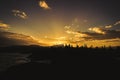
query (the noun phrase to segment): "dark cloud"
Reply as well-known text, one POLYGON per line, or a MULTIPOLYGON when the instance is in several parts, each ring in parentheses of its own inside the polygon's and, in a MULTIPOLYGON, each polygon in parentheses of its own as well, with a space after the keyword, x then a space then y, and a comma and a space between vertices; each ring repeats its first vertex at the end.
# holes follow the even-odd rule
POLYGON ((120 38, 120 31, 114 30, 106 30, 106 36, 105 34, 106 37, 111 39, 114 38, 120 38))
POLYGON ((19 45, 44 45, 37 42, 37 41, 32 38, 32 37, 21 34, 14 33, 10 32, 7 32, 3 31, 5 32, 0 31, 0 46, 6 46, 19 45))
POLYGON ((111 39, 120 38, 120 31, 114 30, 104 30, 105 34, 93 33, 89 32, 85 32, 83 33, 89 35, 89 37, 85 37, 85 39, 89 39, 100 40, 111 39))

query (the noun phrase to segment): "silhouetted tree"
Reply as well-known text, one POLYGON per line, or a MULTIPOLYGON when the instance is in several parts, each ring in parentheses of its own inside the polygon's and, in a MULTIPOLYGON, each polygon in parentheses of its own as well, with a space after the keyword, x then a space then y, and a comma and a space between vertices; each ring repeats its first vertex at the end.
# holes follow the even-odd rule
POLYGON ((79 45, 77 43, 76 48, 79 48, 79 45))
POLYGON ((84 48, 88 48, 86 43, 85 45, 84 43, 84 48))

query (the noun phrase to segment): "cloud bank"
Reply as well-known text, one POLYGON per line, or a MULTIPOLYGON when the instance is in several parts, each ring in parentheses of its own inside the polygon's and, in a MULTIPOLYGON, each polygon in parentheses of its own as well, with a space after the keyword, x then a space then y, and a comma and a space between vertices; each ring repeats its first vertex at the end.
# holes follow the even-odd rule
POLYGON ((66 26, 64 27, 65 31, 68 35, 68 37, 67 42, 74 45, 78 44, 82 45, 86 44, 90 46, 92 45, 95 46, 104 46, 104 45, 108 46, 112 45, 110 46, 119 46, 120 44, 120 30, 115 28, 118 27, 120 23, 120 21, 118 21, 113 24, 103 26, 93 27, 89 27, 86 32, 79 31, 78 29, 76 30, 71 28, 74 28, 71 26, 66 26))
POLYGON ((20 45, 44 45, 40 43, 39 43, 31 37, 29 36, 24 35, 22 34, 14 33, 10 32, 0 31, 0 46, 7 46, 20 45))

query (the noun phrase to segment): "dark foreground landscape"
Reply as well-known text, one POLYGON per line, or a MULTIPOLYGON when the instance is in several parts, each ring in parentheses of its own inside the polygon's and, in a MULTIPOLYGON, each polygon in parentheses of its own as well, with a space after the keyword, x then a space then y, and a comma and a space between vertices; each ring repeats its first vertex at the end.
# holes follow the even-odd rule
POLYGON ((70 46, 60 46, 46 47, 42 47, 33 45, 31 46, 19 46, 1 47, 0 50, 0 60, 1 62, 0 66, 1 70, 0 75, 0 80, 30 80, 28 79, 36 80, 45 79, 43 80, 50 79, 76 79, 86 78, 91 75, 93 75, 90 77, 98 76, 98 75, 100 76, 104 74, 106 77, 106 74, 113 74, 112 71, 118 71, 120 63, 120 47, 111 47, 105 48, 107 47, 96 48, 98 47, 94 48, 90 47, 91 48, 83 47, 78 47, 74 48, 70 46), (12 59, 11 57, 9 56, 12 56, 12 59), (100 74, 97 73, 102 73, 100 74), (84 75, 85 77, 82 76, 84 75))

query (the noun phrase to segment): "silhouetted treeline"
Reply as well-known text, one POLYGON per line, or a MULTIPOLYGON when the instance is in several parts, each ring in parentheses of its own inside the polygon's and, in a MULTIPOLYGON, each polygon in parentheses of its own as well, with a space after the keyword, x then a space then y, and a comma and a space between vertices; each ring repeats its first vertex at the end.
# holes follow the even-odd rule
POLYGON ((116 47, 94 47, 96 48, 84 46, 78 47, 73 47, 69 45, 64 46, 62 45, 57 46, 59 45, 57 45, 49 47, 44 47, 36 45, 32 45, 30 46, 14 46, 4 47, 0 47, 0 53, 22 53, 24 54, 29 53, 33 54, 29 57, 31 60, 41 60, 46 59, 55 60, 61 58, 65 58, 65 56, 68 57, 66 56, 71 56, 71 59, 74 55, 75 57, 79 56, 77 57, 82 56, 90 56, 88 57, 100 56, 105 57, 103 56, 112 57, 116 57, 120 56, 120 46, 116 47))
POLYGON ((93 46, 89 47, 85 46, 79 46, 81 47, 78 46, 74 47, 70 45, 64 45, 66 46, 62 45, 57 45, 49 47, 45 47, 37 45, 33 45, 27 46, 23 45, 21 46, 12 46, 4 47, 0 47, 0 54, 1 52, 5 52, 12 53, 10 52, 15 53, 33 53, 40 52, 44 51, 44 53, 47 52, 51 53, 57 51, 59 52, 57 53, 61 52, 65 54, 66 51, 68 54, 69 54, 73 52, 74 53, 81 53, 82 55, 82 51, 84 51, 83 54, 85 54, 85 52, 93 54, 97 52, 100 52, 97 54, 101 53, 100 54, 104 53, 102 54, 111 54, 111 53, 115 54, 119 54, 120 50, 120 46, 114 47, 109 46, 111 47, 104 47, 106 46, 100 47, 91 47, 93 46))

